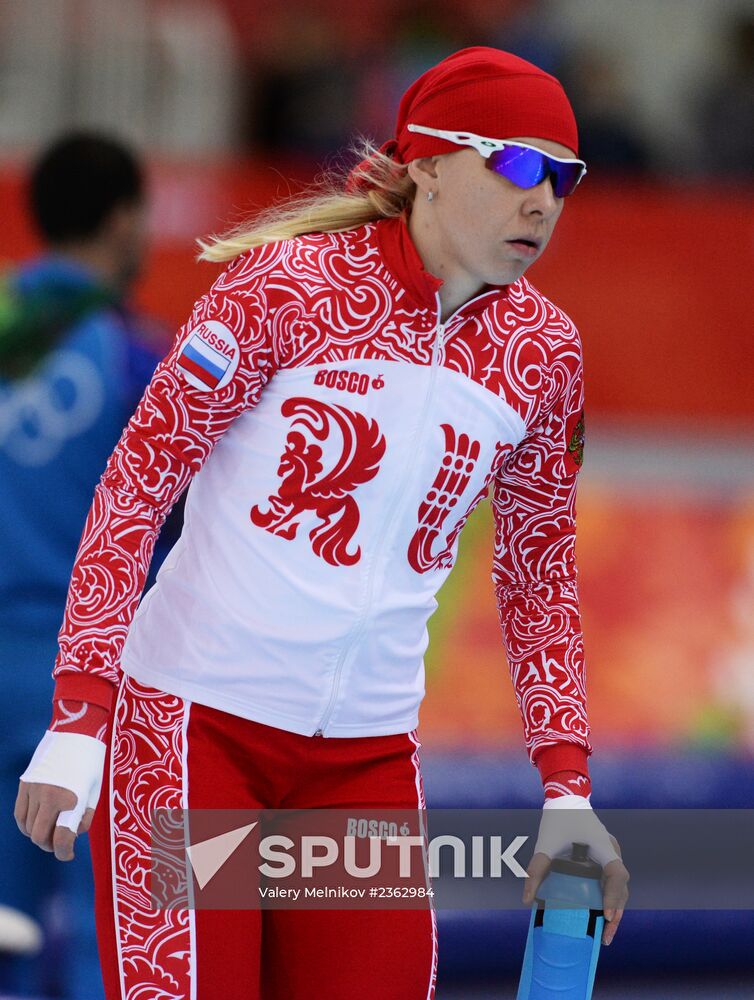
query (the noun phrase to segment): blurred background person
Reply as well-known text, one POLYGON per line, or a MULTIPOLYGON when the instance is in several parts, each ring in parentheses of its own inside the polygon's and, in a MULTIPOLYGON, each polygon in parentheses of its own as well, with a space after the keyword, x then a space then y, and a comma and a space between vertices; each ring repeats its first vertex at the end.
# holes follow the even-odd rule
POLYGON ((298 155, 320 160, 347 142, 355 123, 354 97, 361 70, 353 54, 338 43, 337 25, 314 9, 290 10, 282 8, 268 43, 257 59, 253 79, 253 107, 249 122, 250 142, 272 152, 298 155))
POLYGON ((701 167, 703 174, 738 180, 754 178, 754 10, 733 18, 727 27, 729 57, 724 68, 698 100, 700 133, 701 167))
POLYGON ((574 107, 582 125, 584 157, 592 171, 609 171, 620 175, 645 173, 650 167, 649 151, 631 120, 631 103, 622 78, 622 65, 618 54, 596 47, 576 49, 564 60, 563 75, 573 96, 574 107))
POLYGON ((31 170, 28 187, 30 211, 46 247, 37 258, 4 272, 0 292, 0 795, 0 835, 4 847, 0 871, 0 903, 19 908, 43 922, 48 960, 8 959, 0 967, 0 987, 92 1000, 101 995, 93 927, 91 874, 86 844, 82 842, 75 862, 61 867, 16 835, 10 818, 18 776, 35 730, 48 724, 51 677, 67 587, 83 521, 99 476, 158 361, 145 336, 145 321, 129 310, 126 299, 143 263, 146 247, 145 181, 141 165, 129 148, 103 134, 79 132, 62 137, 43 152, 31 170))

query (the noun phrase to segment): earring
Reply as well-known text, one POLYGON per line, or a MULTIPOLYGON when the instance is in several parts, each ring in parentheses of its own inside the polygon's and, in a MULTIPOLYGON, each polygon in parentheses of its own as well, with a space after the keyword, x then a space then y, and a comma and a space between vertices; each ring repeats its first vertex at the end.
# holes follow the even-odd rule
POLYGON ((434 199, 435 196, 433 191, 431 189, 427 194, 427 201, 431 203, 434 199))

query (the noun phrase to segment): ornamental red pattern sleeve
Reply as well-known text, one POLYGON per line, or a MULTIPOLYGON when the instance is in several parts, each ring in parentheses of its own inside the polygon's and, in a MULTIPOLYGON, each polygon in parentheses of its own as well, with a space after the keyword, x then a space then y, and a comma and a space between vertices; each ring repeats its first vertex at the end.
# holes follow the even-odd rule
POLYGON ((567 795, 577 795, 589 799, 592 790, 591 781, 588 775, 584 775, 574 771, 565 770, 553 773, 544 782, 545 801, 567 795))
POLYGON ((105 743, 110 710, 96 704, 74 700, 64 700, 58 697, 53 704, 53 715, 47 730, 87 735, 97 739, 105 743))
POLYGON ((171 508, 208 457, 215 443, 241 413, 254 406, 275 368, 275 354, 265 320, 264 275, 271 255, 264 248, 236 259, 195 306, 190 320, 180 331, 169 354, 158 367, 133 417, 129 421, 96 489, 75 562, 59 642, 59 652, 53 674, 57 681, 55 697, 107 705, 112 688, 119 678, 119 662, 126 635, 143 589, 157 535, 171 508), (221 378, 203 369, 203 355, 214 357, 203 345, 210 342, 224 352, 228 364, 221 378), (204 338, 197 351, 186 348, 190 341, 196 347, 196 337, 204 338))
MULTIPOLYGON (((577 478, 583 455, 583 382, 580 343, 572 326, 570 338, 560 341, 544 371, 542 401, 537 419, 520 446, 508 457, 494 483, 493 504, 496 533, 493 576, 504 641, 516 697, 521 713, 527 752, 539 769, 544 784, 559 771, 588 775, 587 758, 591 752, 586 706, 585 673, 575 565, 575 506, 577 478)), ((549 788, 550 794, 589 794, 580 783, 554 781, 549 788)))

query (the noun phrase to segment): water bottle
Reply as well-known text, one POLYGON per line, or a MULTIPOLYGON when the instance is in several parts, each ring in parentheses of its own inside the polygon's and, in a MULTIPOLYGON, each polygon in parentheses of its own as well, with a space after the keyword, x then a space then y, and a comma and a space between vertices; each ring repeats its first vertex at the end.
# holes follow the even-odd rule
POLYGON ((550 870, 539 887, 532 910, 517 1000, 591 1000, 604 921, 601 883, 602 867, 588 856, 588 845, 573 842, 570 856, 560 856, 552 860, 550 870))

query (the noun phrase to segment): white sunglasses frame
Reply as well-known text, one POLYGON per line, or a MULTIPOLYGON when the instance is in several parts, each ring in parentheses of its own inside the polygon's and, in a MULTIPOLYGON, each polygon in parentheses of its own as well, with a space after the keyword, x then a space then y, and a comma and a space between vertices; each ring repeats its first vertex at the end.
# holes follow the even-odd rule
POLYGON ((508 147, 515 147, 534 151, 550 159, 560 163, 579 164, 583 169, 578 185, 588 171, 585 162, 577 158, 567 158, 555 156, 529 144, 513 140, 493 139, 468 132, 457 132, 436 129, 411 123, 406 126, 408 131, 432 136, 444 139, 455 144, 472 147, 486 159, 494 152, 502 150, 508 147))

